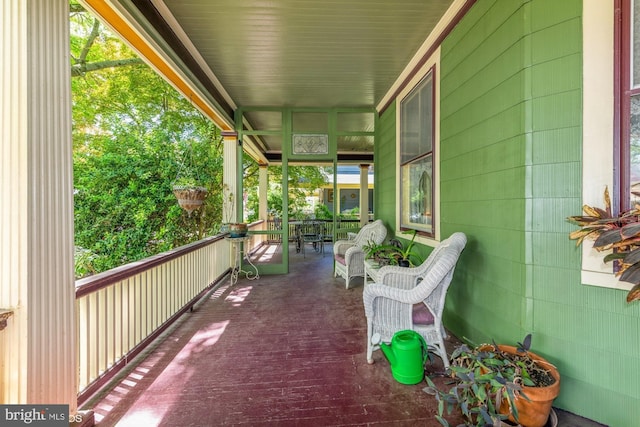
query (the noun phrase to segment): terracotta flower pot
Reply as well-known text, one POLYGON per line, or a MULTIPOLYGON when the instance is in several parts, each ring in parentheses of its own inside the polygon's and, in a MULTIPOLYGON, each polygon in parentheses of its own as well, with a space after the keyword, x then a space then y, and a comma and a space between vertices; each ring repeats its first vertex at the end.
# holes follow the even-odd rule
MULTIPOLYGON (((522 386, 522 392, 529 398, 529 402, 524 396, 520 395, 516 396, 515 403, 518 413, 519 423, 524 427, 542 427, 546 425, 550 414, 553 401, 558 395, 560 390, 560 376, 558 370, 550 363, 540 356, 528 351, 529 356, 536 361, 543 367, 548 370, 556 381, 552 385, 545 387, 534 387, 522 386)), ((499 349, 508 354, 517 354, 516 347, 504 345, 498 345, 499 349)), ((510 414, 509 404, 507 400, 503 400, 499 411, 504 414, 510 414)), ((508 420, 515 422, 512 416, 508 420)))

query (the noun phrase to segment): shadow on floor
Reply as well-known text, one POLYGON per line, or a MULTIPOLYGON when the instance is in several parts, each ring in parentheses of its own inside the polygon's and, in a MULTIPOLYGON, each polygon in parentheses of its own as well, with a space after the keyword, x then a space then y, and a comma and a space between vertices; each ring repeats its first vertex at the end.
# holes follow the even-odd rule
MULTIPOLYGON (((253 282, 242 278, 232 287, 228 280, 187 313, 122 374, 110 389, 93 398, 87 406, 93 408, 98 426, 258 426, 267 425, 290 426, 354 426, 358 425, 439 426, 434 416, 437 412, 437 403, 433 397, 423 392, 424 383, 412 386, 397 383, 392 377, 388 363, 380 352, 375 352, 373 366, 366 363, 366 325, 362 303, 362 279, 355 280, 349 290, 345 289, 343 280, 333 278, 331 246, 327 244, 325 256, 316 253, 290 254, 290 274, 277 276, 263 276, 253 282)), ((599 425, 559 410, 560 426, 594 426, 599 425)), ((428 369, 437 385, 444 386, 443 364, 435 355, 428 369)), ((453 336, 446 341, 449 351, 460 343, 453 336)), ((450 424, 455 425, 461 422, 460 416, 450 416, 450 424)))

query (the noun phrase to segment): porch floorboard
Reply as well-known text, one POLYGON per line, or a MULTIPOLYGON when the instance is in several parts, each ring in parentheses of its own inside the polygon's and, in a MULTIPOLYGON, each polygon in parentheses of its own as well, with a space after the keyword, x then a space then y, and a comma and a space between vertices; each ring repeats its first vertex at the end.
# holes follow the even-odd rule
MULTIPOLYGON (((331 245, 325 245, 325 256, 307 250, 306 258, 292 250, 290 257, 290 274, 282 276, 267 276, 251 281, 241 277, 237 284, 230 286, 228 280, 191 311, 186 314, 122 375, 115 386, 90 401, 88 406, 94 410, 98 426, 216 426, 233 425, 324 426, 404 425, 440 426, 434 417, 437 411, 436 399, 421 391, 426 384, 404 385, 393 380, 388 362, 379 351, 374 353, 374 365, 366 363, 366 324, 362 302, 362 279, 355 280, 349 290, 345 290, 344 279, 333 279, 331 245)), ((432 356, 428 370, 432 373, 442 372, 443 367, 439 358, 432 356)), ((569 424, 572 414, 559 413, 566 426, 586 424, 569 424)), ((462 421, 458 417, 448 417, 453 426, 462 421)), ((452 336, 447 344, 451 348, 459 342, 452 336)), ((442 385, 445 378, 435 375, 434 382, 442 385)))

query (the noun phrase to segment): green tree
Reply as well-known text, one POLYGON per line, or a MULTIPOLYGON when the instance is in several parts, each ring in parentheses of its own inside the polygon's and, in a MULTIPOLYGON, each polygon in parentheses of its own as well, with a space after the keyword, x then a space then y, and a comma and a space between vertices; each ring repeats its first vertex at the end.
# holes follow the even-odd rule
POLYGON ((71 25, 71 43, 72 71, 74 168, 75 240, 81 262, 76 269, 78 275, 102 271, 185 244, 217 231, 221 218, 222 142, 218 128, 169 85, 139 60, 129 48, 80 7, 72 2, 71 25), (186 166, 196 173, 210 192, 202 209, 189 215, 179 207, 171 191, 171 185, 186 166))
MULTIPOLYGON (((288 173, 288 188, 289 216, 293 218, 302 216, 309 208, 306 201, 306 196, 314 194, 322 186, 328 182, 326 168, 317 166, 289 166, 288 173)), ((258 199, 257 195, 258 179, 258 165, 245 158, 245 189, 248 193, 247 209, 249 221, 256 219, 258 215, 258 199)), ((268 173, 270 186, 267 196, 268 209, 276 214, 281 215, 283 207, 282 198, 282 166, 269 166, 268 173)))

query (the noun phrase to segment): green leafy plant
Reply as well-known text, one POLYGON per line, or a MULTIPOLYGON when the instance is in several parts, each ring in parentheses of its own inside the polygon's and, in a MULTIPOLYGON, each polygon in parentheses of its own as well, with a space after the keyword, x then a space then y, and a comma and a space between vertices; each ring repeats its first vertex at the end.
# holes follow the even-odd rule
POLYGON ((402 233, 412 235, 408 243, 404 244, 397 239, 392 239, 391 243, 383 246, 386 251, 388 257, 390 258, 391 264, 409 267, 415 266, 422 263, 422 259, 418 253, 414 251, 415 243, 415 238, 417 234, 417 230, 409 230, 402 233))
POLYGON ((223 183, 223 195, 222 200, 224 212, 224 216, 223 220, 227 219, 226 220, 230 222, 236 222, 232 217, 234 209, 234 205, 235 201, 234 195, 227 183, 223 183))
POLYGON ((616 215, 612 215, 611 204, 608 189, 605 187, 604 198, 605 209, 583 205, 584 216, 574 216, 568 217, 569 221, 579 226, 579 229, 570 233, 569 238, 577 241, 578 246, 586 239, 594 240, 593 248, 600 252, 613 250, 603 258, 605 262, 613 261, 617 263, 616 274, 619 280, 635 284, 626 296, 627 302, 640 300, 640 205, 636 204, 634 208, 616 215))
POLYGON ((204 189, 196 179, 192 177, 178 177, 173 183, 173 188, 200 188, 204 189))
POLYGON ((365 254, 365 258, 374 260, 378 262, 380 266, 389 265, 394 253, 397 248, 390 244, 377 244, 373 241, 369 241, 362 247, 365 254))
POLYGON ((517 353, 504 352, 499 345, 494 344, 485 344, 472 349, 464 344, 455 349, 452 355, 452 362, 448 370, 451 380, 451 388, 446 391, 439 390, 430 378, 426 377, 428 385, 424 391, 435 396, 438 401, 438 414, 436 418, 443 426, 450 427, 444 416, 445 412, 450 413, 458 407, 461 411, 463 416, 467 421, 467 425, 481 426, 490 425, 500 425, 500 421, 507 420, 511 416, 518 423, 519 417, 516 400, 519 395, 526 400, 530 399, 523 393, 523 387, 546 387, 555 383, 556 379, 552 376, 548 369, 529 353, 531 342, 530 333, 517 347, 517 353))

